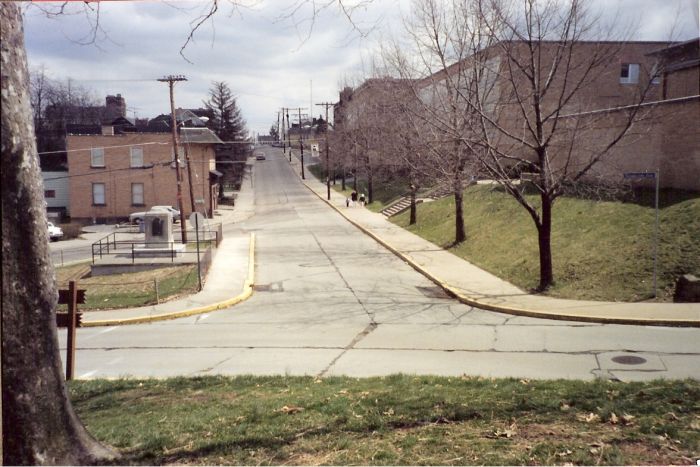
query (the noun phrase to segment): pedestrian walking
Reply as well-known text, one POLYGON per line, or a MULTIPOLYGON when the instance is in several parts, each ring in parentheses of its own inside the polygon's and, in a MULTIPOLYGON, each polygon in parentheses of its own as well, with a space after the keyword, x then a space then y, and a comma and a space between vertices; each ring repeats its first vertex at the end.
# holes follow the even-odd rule
POLYGON ((356 191, 352 191, 351 196, 351 204, 354 208, 356 201, 357 203, 358 198, 358 194, 356 191))
POLYGON ((349 207, 350 205, 350 197, 346 197, 346 207, 349 207))
POLYGON ((360 196, 360 205, 364 207, 365 206, 366 198, 364 193, 361 193, 360 196))

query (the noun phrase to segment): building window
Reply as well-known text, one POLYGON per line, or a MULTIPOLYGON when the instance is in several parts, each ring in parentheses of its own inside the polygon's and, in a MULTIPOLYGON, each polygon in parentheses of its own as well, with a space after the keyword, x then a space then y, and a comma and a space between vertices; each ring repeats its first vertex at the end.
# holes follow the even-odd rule
POLYGON ((104 206, 105 204, 105 183, 93 183, 92 186, 93 205, 104 206))
POLYGON ((637 84, 639 77, 639 64, 634 64, 631 63, 627 64, 622 64, 621 67, 620 78, 619 82, 622 84, 637 84))
POLYGON ((144 183, 132 183, 131 186, 132 205, 137 206, 144 206, 144 183))
POLYGON ((91 148, 91 167, 105 167, 104 158, 104 148, 91 148))
POLYGON ((54 198, 56 197, 56 193, 55 190, 45 190, 44 193, 44 197, 47 198, 54 198))
POLYGON ((143 156, 143 147, 132 147, 130 150, 130 158, 131 160, 130 167, 135 168, 139 168, 143 167, 144 163, 143 156))

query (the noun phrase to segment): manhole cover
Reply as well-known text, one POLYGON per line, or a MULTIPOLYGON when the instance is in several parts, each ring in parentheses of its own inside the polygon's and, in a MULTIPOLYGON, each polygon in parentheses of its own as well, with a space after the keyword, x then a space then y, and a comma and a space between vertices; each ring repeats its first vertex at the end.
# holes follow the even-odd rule
POLYGON ((611 358, 614 362, 627 365, 637 365, 642 364, 648 362, 645 358, 637 356, 627 355, 621 355, 623 356, 618 356, 611 358))

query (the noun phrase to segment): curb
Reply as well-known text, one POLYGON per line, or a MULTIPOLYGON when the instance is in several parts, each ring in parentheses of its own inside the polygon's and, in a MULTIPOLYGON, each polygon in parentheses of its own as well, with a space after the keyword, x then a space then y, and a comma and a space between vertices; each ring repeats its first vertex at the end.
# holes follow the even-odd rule
POLYGON ((558 320, 599 323, 610 324, 643 325, 673 327, 700 327, 700 321, 680 319, 676 320, 671 319, 639 318, 626 318, 603 316, 590 316, 549 312, 491 304, 472 297, 467 296, 457 291, 452 287, 427 271, 409 257, 363 226, 348 217, 337 207, 303 181, 304 186, 354 226, 386 248, 418 272, 440 287, 448 294, 464 304, 491 311, 520 316, 558 320))
POLYGON ((243 285, 243 291, 235 297, 214 304, 206 305, 177 312, 173 312, 156 315, 119 319, 84 321, 80 327, 92 327, 139 324, 180 318, 222 309, 235 305, 249 298, 253 292, 255 265, 255 260, 254 256, 255 248, 255 233, 250 233, 248 273, 243 285))

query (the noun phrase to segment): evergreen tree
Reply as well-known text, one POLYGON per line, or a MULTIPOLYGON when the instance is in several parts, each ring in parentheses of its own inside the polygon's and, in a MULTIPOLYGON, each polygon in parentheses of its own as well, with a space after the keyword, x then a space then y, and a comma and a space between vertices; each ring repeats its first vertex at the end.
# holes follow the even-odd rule
POLYGON ((204 102, 209 118, 206 125, 225 143, 216 150, 217 169, 224 174, 224 184, 238 185, 242 177, 244 167, 241 163, 251 154, 251 143, 245 121, 237 105, 236 100, 227 83, 214 81, 209 91, 209 100, 204 102))
POLYGON ((248 139, 248 132, 246 127, 246 123, 237 105, 235 96, 232 93, 227 83, 214 81, 209 91, 209 100, 204 102, 205 107, 210 113, 210 119, 206 125, 220 137, 224 142, 239 141, 244 141, 248 139))

